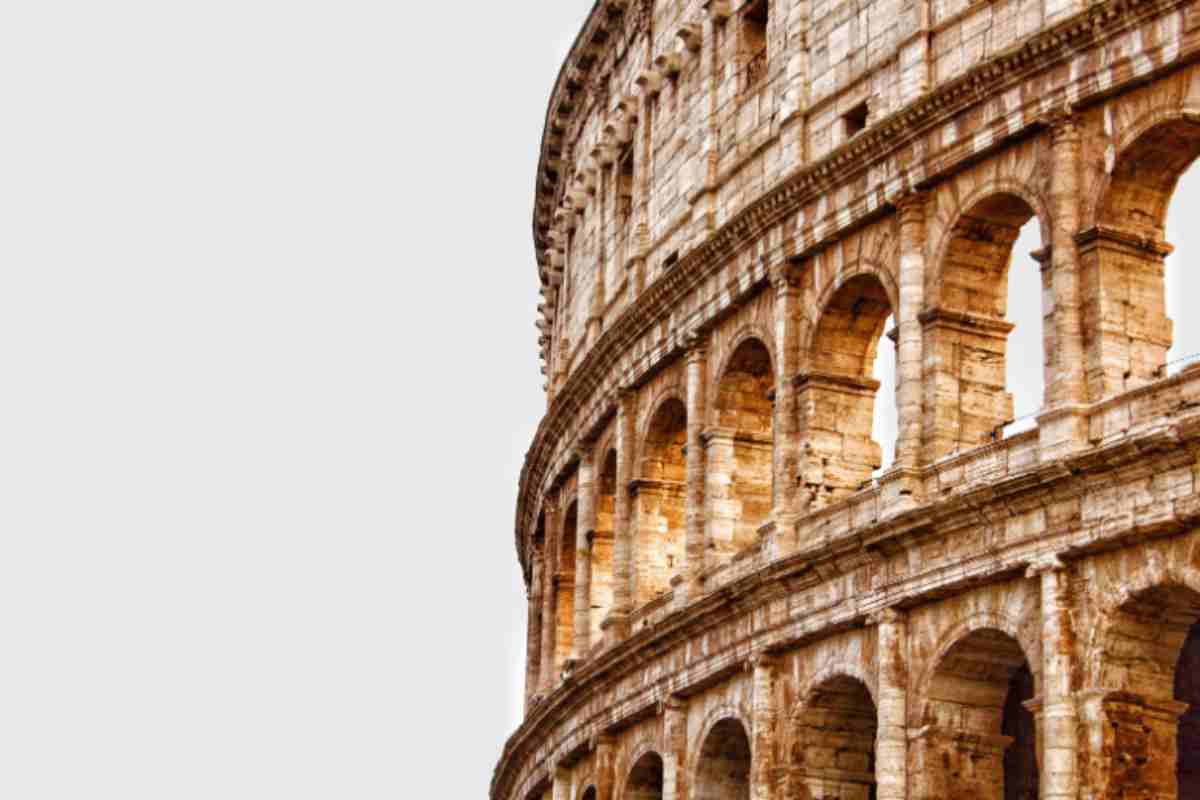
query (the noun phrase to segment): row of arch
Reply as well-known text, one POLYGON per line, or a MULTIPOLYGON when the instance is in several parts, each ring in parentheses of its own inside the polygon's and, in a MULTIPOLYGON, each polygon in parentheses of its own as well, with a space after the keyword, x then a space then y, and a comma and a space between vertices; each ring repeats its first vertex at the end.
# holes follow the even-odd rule
MULTIPOLYGON (((877 354, 890 348, 885 337, 899 313, 899 290, 888 269, 863 265, 834 282, 817 300, 810 323, 806 310, 799 337, 804 376, 792 425, 803 445, 798 465, 781 476, 775 454, 779 413, 773 396, 780 378, 773 341, 748 335, 723 359, 705 413, 703 507, 704 544, 704 563, 717 565, 755 543, 758 530, 776 508, 780 480, 799 493, 810 511, 836 502, 865 486, 886 462, 876 428, 880 406, 877 354)), ((921 463, 993 441, 1015 417, 1007 376, 1009 335, 1008 280, 1014 245, 1023 227, 1034 222, 1047 240, 1050 214, 1040 191, 1002 181, 967 199, 934 248, 937 281, 927 275, 926 304, 937 312, 923 314, 924 356, 918 375, 899 379, 920 382, 923 395, 921 463)), ((1164 270, 1166 213, 1178 181, 1200 153, 1200 122, 1187 116, 1158 116, 1145 120, 1117 158, 1094 207, 1083 215, 1098 222, 1093 239, 1079 239, 1079 277, 1086 286, 1080 311, 1087 348, 1086 395, 1093 401, 1162 377, 1172 338, 1166 307, 1164 270)), ((689 408, 678 392, 656 400, 638 432, 631 471, 631 602, 636 608, 667 592, 684 565, 688 507, 689 408)), ((534 545, 555 558, 546 561, 556 585, 554 675, 573 651, 576 583, 588 570, 587 640, 596 644, 617 591, 614 563, 619 487, 617 446, 610 442, 597 453, 594 526, 586 566, 577 551, 579 506, 571 499, 550 538, 544 517, 538 524, 534 545)), ((1050 255, 1043 249, 1041 313, 1044 319, 1042 366, 1047 397, 1061 377, 1063 357, 1052 320, 1056 310, 1050 255)))
MULTIPOLYGON (((654 744, 633 747, 616 765, 611 800, 749 800, 754 780, 770 780, 775 786, 765 796, 790 800, 876 800, 880 779, 881 722, 874 683, 850 665, 838 664, 817 673, 774 734, 775 743, 758 737, 751 714, 726 705, 714 708, 702 728, 697 746, 677 768, 685 771, 687 794, 670 794, 667 761, 674 755, 654 744), (771 747, 780 759, 769 776, 756 769, 756 747, 771 747)), ((1107 789, 1150 797, 1200 800, 1200 591, 1169 581, 1130 596, 1116 608, 1103 630, 1101 672, 1088 680, 1112 687, 1109 713, 1083 719, 1080 729, 1068 732, 1084 743, 1080 764, 1104 762, 1099 770, 1081 776, 1092 796, 1104 796, 1107 789), (1169 714, 1137 716, 1137 709, 1173 707, 1169 714), (1113 671, 1135 671, 1117 678, 1113 671)), ((1036 714, 1044 688, 1040 653, 1031 653, 1010 625, 991 626, 977 619, 936 654, 931 671, 921 680, 921 708, 903 736, 908 755, 906 796, 929 798, 971 797, 980 800, 1037 800, 1042 793, 1042 723, 1036 714)), ((576 787, 576 800, 599 800, 593 776, 576 787)))

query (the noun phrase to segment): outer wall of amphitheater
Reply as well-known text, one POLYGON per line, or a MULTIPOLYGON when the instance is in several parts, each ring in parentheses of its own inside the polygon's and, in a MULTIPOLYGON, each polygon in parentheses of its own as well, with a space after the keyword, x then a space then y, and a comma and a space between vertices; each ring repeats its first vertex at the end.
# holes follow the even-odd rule
POLYGON ((1200 797, 1200 368, 1165 363, 1173 335, 1164 297, 1165 221, 1176 182, 1200 151, 1200 0, 600 0, 565 63, 550 103, 536 184, 534 236, 544 299, 538 323, 549 405, 522 471, 515 535, 530 598, 526 718, 504 748, 493 778, 491 800, 844 800, 1200 797), (1007 272, 1017 231, 1032 218, 1040 227, 1045 398, 1033 425, 1013 433, 1004 361, 1036 355, 1007 352, 1007 272), (884 467, 871 424, 877 403, 894 404, 899 420, 894 462, 884 467), (895 342, 897 391, 884 398, 871 371, 882 336, 895 342))

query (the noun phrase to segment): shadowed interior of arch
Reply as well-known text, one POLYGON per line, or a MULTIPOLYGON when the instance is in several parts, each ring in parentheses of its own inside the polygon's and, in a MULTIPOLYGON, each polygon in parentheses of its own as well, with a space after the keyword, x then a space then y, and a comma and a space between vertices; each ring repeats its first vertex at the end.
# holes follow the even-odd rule
POLYGON ((714 428, 709 435, 706 464, 707 474, 708 546, 720 560, 757 541, 757 530, 771 513, 773 477, 772 457, 773 439, 773 374, 769 352, 758 339, 747 339, 738 346, 727 364, 718 384, 714 407, 714 428))
POLYGON ((610 448, 605 452, 596 481, 596 524, 591 543, 590 618, 591 630, 590 641, 595 648, 602 642, 601 624, 612 608, 614 587, 613 574, 614 521, 617 478, 615 450, 610 448))
POLYGON ((597 793, 595 787, 591 786, 584 790, 580 797, 580 800, 597 800, 597 793))
POLYGON ((749 738, 741 722, 731 717, 717 723, 708 733, 702 745, 697 764, 692 800, 749 800, 751 757, 749 738))
POLYGON ((670 398, 661 404, 651 420, 643 447, 639 476, 634 485, 635 501, 634 505, 636 546, 635 575, 635 598, 639 604, 647 602, 669 589, 670 579, 682 569, 686 490, 686 474, 685 453, 687 418, 684 403, 676 398, 670 398))
POLYGON ((1177 720, 1161 715, 1147 715, 1138 728, 1149 732, 1149 741, 1161 746, 1174 744, 1176 752, 1165 762, 1175 768, 1161 771, 1150 770, 1141 777, 1143 782, 1153 784, 1162 796, 1168 796, 1175 787, 1165 784, 1177 780, 1179 800, 1197 800, 1200 796, 1200 623, 1200 594, 1178 585, 1163 585, 1138 593, 1116 610, 1103 644, 1100 685, 1141 696, 1148 702, 1179 701, 1187 705, 1177 720))
POLYGON ((577 502, 572 500, 563 518, 561 540, 559 546, 558 579, 556 591, 556 634, 555 667, 556 673, 560 673, 567 659, 571 658, 574 641, 574 605, 576 569, 577 525, 578 521, 577 502))
POLYGON ((664 766, 662 758, 657 753, 649 752, 640 757, 631 770, 627 779, 625 790, 622 796, 624 800, 660 800, 663 796, 664 766))
POLYGON ((825 680, 811 693, 796 720, 788 767, 789 797, 836 798, 840 800, 874 800, 876 794, 875 755, 877 720, 876 708, 865 685, 855 678, 842 675, 825 680))
POLYGON ((1020 645, 1011 636, 994 629, 978 629, 959 640, 939 661, 930 683, 923 724, 927 726, 918 758, 934 793, 944 797, 971 796, 986 800, 1036 800, 1038 793, 1038 772, 1033 715, 1023 704, 1033 697, 1034 684, 1029 665, 1020 645))
POLYGON ((859 489, 882 464, 882 448, 872 437, 875 421, 875 406, 880 382, 873 377, 879 343, 893 310, 887 292, 874 275, 857 275, 841 286, 823 309, 814 335, 810 369, 800 389, 802 407, 806 408, 805 455, 802 471, 802 480, 813 501, 813 507, 821 507, 859 489))

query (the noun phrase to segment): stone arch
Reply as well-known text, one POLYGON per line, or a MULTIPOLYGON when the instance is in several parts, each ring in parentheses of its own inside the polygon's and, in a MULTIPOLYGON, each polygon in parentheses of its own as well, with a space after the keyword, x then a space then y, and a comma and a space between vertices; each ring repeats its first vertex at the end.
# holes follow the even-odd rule
POLYGON ((863 258, 845 266, 827 282, 818 295, 814 306, 817 310, 818 318, 814 322, 807 334, 801 341, 802 356, 808 357, 813 347, 820 313, 847 283, 862 276, 870 276, 875 278, 883 288, 889 302, 893 308, 899 308, 899 288, 893 275, 881 262, 871 258, 863 258))
POLYGON ((1121 134, 1096 192, 1093 224, 1085 233, 1080 249, 1081 271, 1087 293, 1081 298, 1085 333, 1090 334, 1086 370, 1090 400, 1097 400, 1144 385, 1159 377, 1173 342, 1173 325, 1167 313, 1165 262, 1172 248, 1166 241, 1166 219, 1179 179, 1200 156, 1200 112, 1160 106, 1143 114, 1121 134))
POLYGON ((597 800, 597 790, 594 783, 585 783, 580 786, 586 787, 578 794, 579 800, 597 800))
POLYGON ((1013 625, 1001 614, 978 614, 969 626, 955 625, 950 632, 955 638, 945 637, 923 679, 918 704, 920 738, 915 743, 914 774, 921 796, 967 796, 991 800, 1036 799, 1039 785, 1035 721, 1025 704, 1036 696, 1034 666, 1013 625))
MULTIPOLYGON (((865 669, 860 660, 847 659, 843 660, 832 654, 824 660, 821 666, 798 687, 798 697, 807 698, 821 685, 836 678, 844 677, 858 681, 865 687, 872 702, 876 703, 877 675, 865 669)), ((793 714, 793 719, 804 708, 802 704, 797 706, 793 714)))
MULTIPOLYGON (((979 610, 959 619, 944 629, 937 638, 932 657, 920 670, 916 686, 916 695, 919 699, 928 697, 930 683, 938 664, 957 643, 976 631, 989 629, 998 631, 1015 640, 1029 661, 1035 684, 1036 691, 1040 693, 1041 681, 1041 648, 1040 627, 993 610, 979 610)), ((913 705, 910 709, 910 725, 916 727, 920 725, 922 710, 913 705)))
MULTIPOLYGON (((927 309, 921 318, 926 332, 926 459, 934 460, 954 452, 969 449, 997 438, 1006 424, 1013 420, 1013 399, 1007 387, 1007 353, 1009 333, 1015 328, 1008 320, 1008 281, 1014 246, 1022 227, 1036 216, 1046 242, 1051 222, 1043 197, 1026 183, 1010 179, 990 180, 957 203, 942 232, 927 283, 927 309)), ((1046 388, 1050 386, 1054 325, 1042 325, 1042 362, 1046 388)), ((1051 271, 1042 270, 1041 317, 1044 321, 1053 309, 1048 290, 1051 271)))
POLYGON ((1192 800, 1200 795, 1200 578, 1195 569, 1166 563, 1160 552, 1152 551, 1149 568, 1139 571, 1102 612, 1090 649, 1091 685, 1087 716, 1100 722, 1096 730, 1099 739, 1088 755, 1096 785, 1136 785, 1151 795, 1192 800))
POLYGON ((786 797, 836 797, 842 800, 872 800, 875 789, 875 744, 878 725, 876 705, 869 686, 860 676, 830 664, 809 681, 791 720, 787 754, 786 797))
POLYGON ((625 761, 619 777, 621 789, 620 800, 662 800, 665 776, 665 763, 657 746, 647 738, 638 742, 630 752, 629 756, 625 761))
POLYGON ((1161 237, 1172 193, 1178 179, 1200 155, 1200 106, 1173 103, 1155 106, 1143 113, 1117 134, 1111 159, 1098 188, 1092 199, 1089 219, 1092 224, 1124 227, 1132 222, 1135 230, 1161 237), (1145 175, 1148 171, 1153 181, 1147 192, 1134 192, 1134 196, 1124 193, 1122 183, 1135 180, 1138 171, 1145 175), (1138 212, 1132 221, 1128 218, 1130 209, 1138 212), (1154 137, 1156 133, 1169 137, 1167 141, 1154 137))
MULTIPOLYGON (((1032 216, 1036 217, 1042 242, 1049 243, 1052 233, 1052 219, 1049 202, 1041 191, 1023 178, 1003 177, 985 181, 956 202, 944 225, 934 250, 931 254, 934 272, 928 285, 940 286, 941 270, 957 224, 972 209, 992 197, 1009 194, 1019 199, 1032 210, 1032 216)), ((941 303, 936 291, 927 298, 927 304, 935 307, 941 303)))
POLYGON ((686 479, 687 408, 676 392, 668 390, 660 396, 645 424, 636 476, 631 490, 633 497, 635 555, 634 564, 634 596, 637 603, 642 604, 669 590, 671 578, 682 571, 684 554, 686 479))
POLYGON ((745 720, 745 715, 726 706, 708 714, 694 748, 688 748, 694 755, 689 769, 692 800, 749 800, 751 762, 751 728, 745 720))
POLYGON ((700 752, 702 744, 712 729, 723 719, 737 719, 748 731, 752 730, 749 723, 750 712, 735 702, 721 702, 708 710, 700 721, 696 737, 687 744, 687 774, 694 776, 698 767, 700 752))
MULTIPOLYGON (((709 376, 707 389, 709 397, 713 397, 722 376, 728 371, 730 363, 736 354, 739 348, 749 340, 757 340, 767 352, 772 365, 778 364, 774 338, 770 331, 760 324, 752 322, 746 322, 737 328, 722 347, 719 361, 709 376)), ((715 420, 709 419, 711 423, 715 424, 715 420)))
POLYGON ((806 361, 810 364, 799 387, 801 408, 808 408, 803 481, 819 508, 859 490, 882 464, 882 449, 872 436, 879 383, 874 376, 876 350, 895 309, 895 287, 885 284, 885 269, 857 269, 846 274, 821 297, 816 324, 807 343, 806 361))
POLYGON ((770 347, 760 338, 747 332, 732 343, 721 370, 717 373, 710 404, 713 424, 705 433, 707 545, 715 563, 721 563, 757 541, 757 530, 768 517, 773 507, 774 389, 774 369, 770 347))

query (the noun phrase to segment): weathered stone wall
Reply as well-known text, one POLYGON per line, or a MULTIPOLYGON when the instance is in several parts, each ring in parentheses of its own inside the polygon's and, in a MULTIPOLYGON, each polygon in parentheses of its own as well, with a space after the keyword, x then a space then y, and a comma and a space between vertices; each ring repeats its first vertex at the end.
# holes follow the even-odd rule
POLYGON ((1200 4, 1192 0, 1018 0, 975 3, 935 0, 784 0, 645 2, 603 0, 581 32, 551 101, 535 210, 549 407, 523 469, 515 533, 530 595, 526 719, 507 745, 493 780, 492 800, 1000 798, 1193 798, 1200 784, 1200 369, 1169 371, 1163 361, 1172 340, 1163 280, 1165 218, 1177 178, 1200 154, 1200 4), (1043 313, 1045 396, 1034 430, 1005 437, 1013 406, 1006 378, 1008 277, 1016 231, 1031 219, 1040 227, 1043 313), (899 420, 895 464, 881 473, 870 419, 878 403, 895 404, 899 420), (883 335, 896 342, 897 396, 881 397, 871 369, 883 335))

